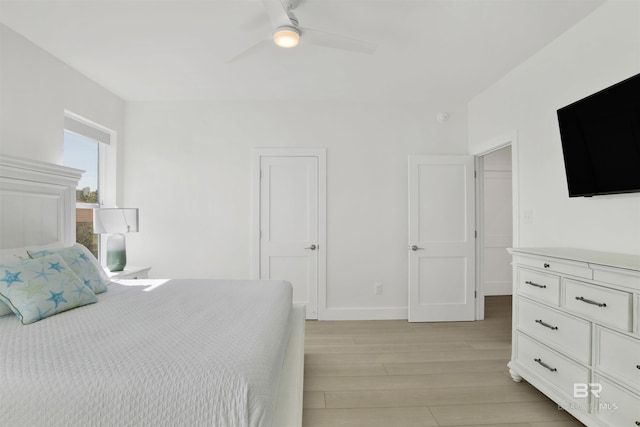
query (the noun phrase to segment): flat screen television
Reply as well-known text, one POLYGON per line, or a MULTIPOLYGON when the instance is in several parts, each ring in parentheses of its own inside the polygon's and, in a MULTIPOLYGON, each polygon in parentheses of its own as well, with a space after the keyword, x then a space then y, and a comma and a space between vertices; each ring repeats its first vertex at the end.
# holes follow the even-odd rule
POLYGON ((562 108, 557 110, 569 195, 571 197, 640 192, 640 73, 612 86, 562 108))

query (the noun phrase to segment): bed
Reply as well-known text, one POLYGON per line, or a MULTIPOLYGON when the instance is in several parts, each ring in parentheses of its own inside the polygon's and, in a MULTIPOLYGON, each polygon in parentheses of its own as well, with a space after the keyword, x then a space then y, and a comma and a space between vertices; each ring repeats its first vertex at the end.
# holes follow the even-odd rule
MULTIPOLYGON (((23 325, 25 318, 7 314, 0 316, 0 412, 6 425, 55 425, 66 426, 107 425, 154 426, 158 425, 265 426, 301 426, 305 307, 291 304, 291 284, 285 281, 230 280, 157 280, 114 281, 84 305, 23 325)), ((75 239, 75 188, 80 172, 69 168, 0 155, 0 261, 22 253, 26 247, 48 254, 71 247, 75 239)), ((10 277, 13 270, 0 268, 0 277, 10 277)))

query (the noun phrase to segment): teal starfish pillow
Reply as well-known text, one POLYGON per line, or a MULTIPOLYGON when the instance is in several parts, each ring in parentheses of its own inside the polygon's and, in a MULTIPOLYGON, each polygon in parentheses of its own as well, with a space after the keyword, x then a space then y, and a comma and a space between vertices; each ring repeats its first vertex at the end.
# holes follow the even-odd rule
POLYGON ((46 255, 57 254, 61 256, 67 264, 76 274, 84 284, 91 288, 94 294, 98 294, 107 291, 107 285, 110 281, 106 273, 92 253, 84 246, 76 243, 74 246, 63 248, 42 250, 33 252, 27 251, 32 258, 38 258, 46 255))
POLYGON ((92 303, 97 302, 97 298, 90 288, 85 285, 65 262, 60 255, 55 254, 25 261, 14 264, 0 265, 0 300, 7 304, 24 325, 29 324, 61 312, 92 303))

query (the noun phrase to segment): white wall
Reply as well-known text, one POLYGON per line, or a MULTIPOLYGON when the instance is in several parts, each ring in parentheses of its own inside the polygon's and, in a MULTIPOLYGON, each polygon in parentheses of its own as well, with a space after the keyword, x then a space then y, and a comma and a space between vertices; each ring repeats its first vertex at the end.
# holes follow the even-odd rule
MULTIPOLYGON (((124 133, 124 101, 87 78, 58 59, 4 25, 0 24, 0 153, 58 164, 62 164, 64 110, 66 109, 117 132, 118 144, 122 144, 124 133)), ((121 190, 122 176, 119 172, 117 182, 121 190)), ((122 153, 118 154, 118 163, 122 163, 122 153)))
POLYGON ((302 102, 182 102, 148 103, 127 103, 127 143, 125 148, 126 204, 140 208, 140 233, 128 236, 128 257, 131 263, 152 265, 152 277, 233 278, 250 278, 250 180, 252 147, 327 147, 328 203, 327 294, 328 308, 375 308, 374 313, 364 310, 344 310, 346 317, 406 317, 407 293, 407 156, 411 154, 466 153, 466 106, 448 109, 452 118, 442 125, 436 121, 436 111, 418 104, 302 102), (374 295, 374 281, 383 283, 383 295, 374 295))
POLYGON ((480 153, 504 141, 501 135, 517 134, 518 157, 513 169, 519 171, 517 179, 519 190, 517 211, 533 210, 533 224, 525 224, 519 218, 519 243, 521 247, 534 246, 564 246, 636 254, 640 254, 640 194, 598 196, 590 198, 569 198, 567 189, 556 113, 557 109, 640 72, 640 1, 609 1, 503 78, 469 103, 468 112, 469 148, 471 153, 480 153))

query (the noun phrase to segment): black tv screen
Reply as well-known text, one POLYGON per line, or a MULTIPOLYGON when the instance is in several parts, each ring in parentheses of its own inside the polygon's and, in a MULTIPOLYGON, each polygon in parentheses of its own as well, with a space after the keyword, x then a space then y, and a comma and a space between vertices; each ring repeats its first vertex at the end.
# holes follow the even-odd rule
POLYGON ((619 83, 562 108, 557 111, 568 187, 570 197, 636 192, 640 192, 640 73, 619 83))

